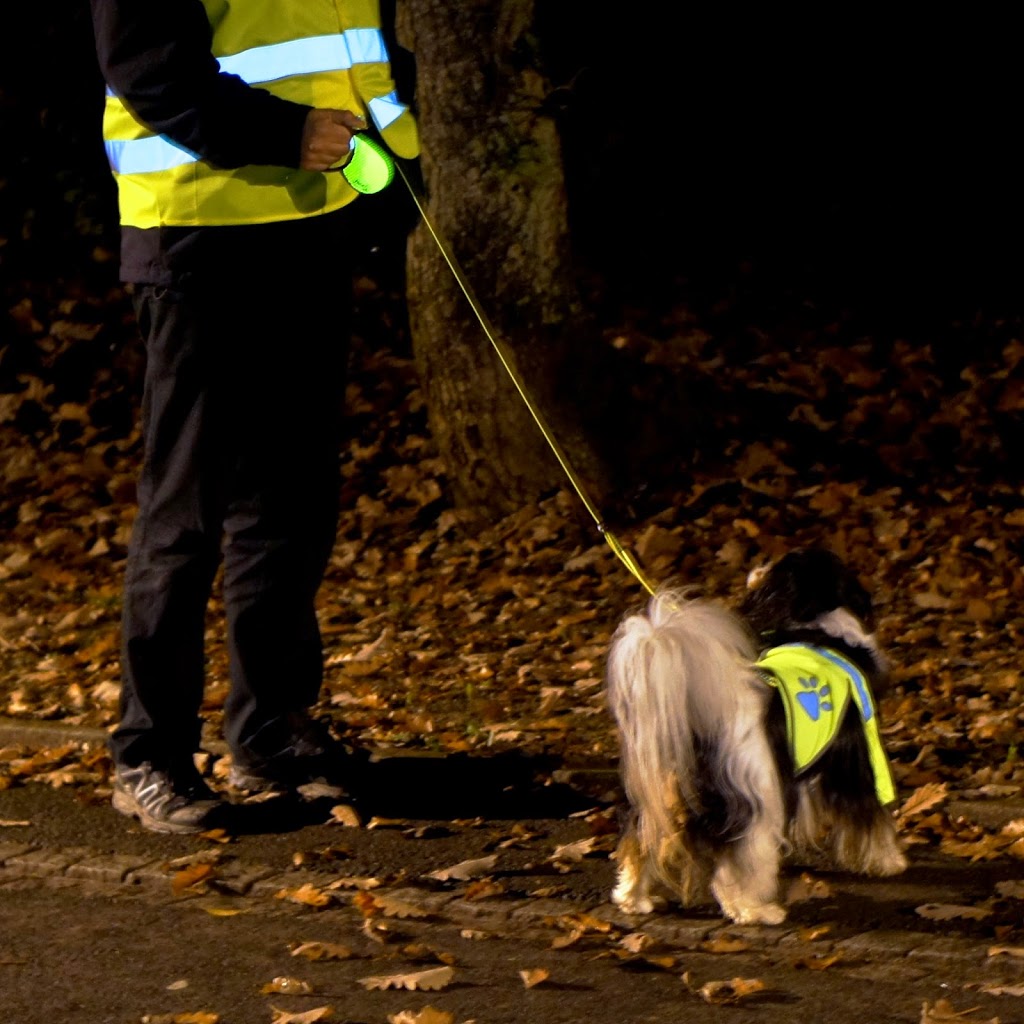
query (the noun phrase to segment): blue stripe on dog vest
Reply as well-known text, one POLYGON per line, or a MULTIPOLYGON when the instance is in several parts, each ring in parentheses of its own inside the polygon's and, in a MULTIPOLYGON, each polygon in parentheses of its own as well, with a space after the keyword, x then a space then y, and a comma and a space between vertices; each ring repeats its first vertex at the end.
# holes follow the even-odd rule
POLYGON ((869 685, 862 672, 846 658, 832 650, 807 644, 796 643, 781 645, 765 652, 756 664, 768 683, 776 687, 781 695, 785 711, 790 748, 797 775, 810 768, 835 739, 851 696, 859 711, 866 740, 878 799, 884 806, 895 802, 896 795, 889 763, 879 733, 877 715, 869 685))

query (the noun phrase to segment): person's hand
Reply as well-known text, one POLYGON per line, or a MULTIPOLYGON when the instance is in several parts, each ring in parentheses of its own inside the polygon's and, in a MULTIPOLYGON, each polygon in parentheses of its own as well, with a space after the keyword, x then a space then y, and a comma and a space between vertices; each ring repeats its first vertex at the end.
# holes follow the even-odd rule
POLYGON ((325 108, 314 108, 307 115, 302 134, 299 168, 309 171, 324 171, 342 161, 349 153, 353 134, 366 128, 365 118, 350 111, 325 108))

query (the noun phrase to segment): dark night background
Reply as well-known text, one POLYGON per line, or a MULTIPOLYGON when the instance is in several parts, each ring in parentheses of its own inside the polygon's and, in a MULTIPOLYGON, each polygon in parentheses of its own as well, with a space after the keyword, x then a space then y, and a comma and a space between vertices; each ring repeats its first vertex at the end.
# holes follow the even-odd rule
MULTIPOLYGON (((868 336, 928 345, 939 373, 955 382, 967 362, 994 357, 1018 328, 1024 213, 1014 153, 1021 118, 1010 26, 984 14, 877 13, 868 8, 831 8, 824 14, 666 11, 651 3, 611 17, 598 5, 566 0, 538 4, 538 41, 553 87, 548 109, 561 123, 576 255, 591 285, 590 300, 606 324, 630 317, 653 336, 670 335, 682 309, 698 319, 729 359, 743 361, 757 347, 744 341, 756 321, 761 347, 801 345, 826 327, 839 341, 868 336)), ((0 171, 0 270, 5 312, 26 295, 99 295, 116 284, 116 212, 99 136, 102 87, 94 61, 87 4, 66 0, 7 11, 0 99, 3 165, 0 171)), ((383 220, 374 270, 400 286, 406 207, 398 190, 377 204, 383 220)), ((35 372, 12 345, 0 348, 0 390, 13 390, 18 372, 35 372)), ((404 88, 413 78, 408 54, 395 52, 396 76, 404 88)), ((11 338, 11 320, 0 316, 0 331, 11 338)))
MULTIPOLYGON (((1014 65, 1009 24, 977 14, 877 14, 869 8, 830 8, 828 17, 779 13, 671 14, 650 3, 612 17, 593 4, 565 0, 538 4, 540 37, 555 89, 550 106, 563 125, 580 253, 630 285, 661 285, 679 269, 697 277, 727 275, 745 263, 772 274, 782 288, 812 287, 835 301, 898 312, 912 323, 962 294, 964 305, 1003 300, 1019 279, 1022 206, 1012 157, 1019 128, 1019 66, 1014 65)), ((16 261, 31 255, 16 240, 28 231, 39 249, 65 240, 93 220, 111 230, 110 188, 99 140, 100 82, 94 65, 87 4, 64 2, 9 11, 3 65, 4 235, 16 261)), ((399 73, 408 78, 408 62, 398 57, 399 73)))

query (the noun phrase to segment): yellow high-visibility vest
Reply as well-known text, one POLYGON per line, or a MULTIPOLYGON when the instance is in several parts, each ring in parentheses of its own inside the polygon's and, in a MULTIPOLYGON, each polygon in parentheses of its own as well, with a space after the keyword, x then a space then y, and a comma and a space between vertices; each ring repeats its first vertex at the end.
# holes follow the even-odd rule
POLYGON ((836 736, 851 697, 859 711, 865 736, 878 799, 884 807, 897 800, 889 762, 879 733, 877 712, 867 679, 853 663, 833 650, 802 643, 780 645, 763 653, 756 664, 765 679, 779 690, 785 710, 790 750, 797 775, 804 772, 822 755, 836 736))
MULTIPOLYGON (((397 97, 381 28, 378 0, 249 0, 245 4, 203 0, 213 33, 213 52, 222 70, 285 99, 310 106, 344 109, 369 117, 391 149, 401 157, 418 155, 417 129, 411 113, 397 97)), ((254 224, 296 219, 340 209, 359 195, 340 174, 303 171, 295 168, 255 165, 232 169, 216 168, 165 136, 159 136, 135 118, 123 101, 108 90, 103 119, 103 133, 108 159, 117 184, 121 225, 140 227, 254 224)))

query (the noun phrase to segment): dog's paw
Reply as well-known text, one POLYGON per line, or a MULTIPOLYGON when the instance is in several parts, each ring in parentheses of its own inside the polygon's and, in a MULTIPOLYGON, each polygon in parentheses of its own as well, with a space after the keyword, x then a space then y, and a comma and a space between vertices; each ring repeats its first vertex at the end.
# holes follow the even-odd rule
POLYGON ((734 908, 729 915, 734 923, 744 925, 753 924, 778 925, 785 921, 787 914, 786 908, 777 903, 768 903, 750 907, 734 908))
POLYGON ((621 894, 617 891, 612 893, 612 902, 624 913, 631 915, 644 915, 652 913, 661 902, 649 896, 641 896, 630 894, 621 894))

